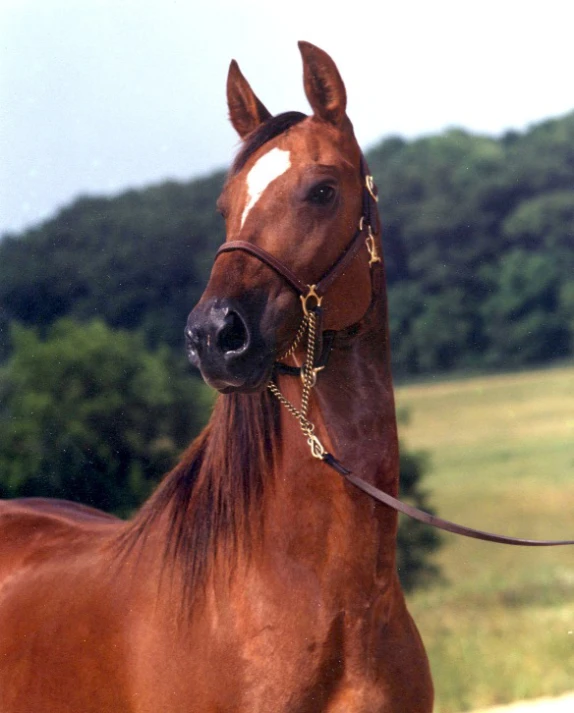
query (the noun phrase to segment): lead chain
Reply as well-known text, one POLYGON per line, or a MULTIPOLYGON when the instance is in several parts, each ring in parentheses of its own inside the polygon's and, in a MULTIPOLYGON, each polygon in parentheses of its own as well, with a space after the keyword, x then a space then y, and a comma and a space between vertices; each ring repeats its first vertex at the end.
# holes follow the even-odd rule
POLYGON ((305 333, 307 328, 308 316, 304 315, 294 339, 289 349, 278 357, 279 361, 289 357, 295 352, 305 333))
POLYGON ((312 455, 321 460, 326 453, 325 449, 314 432, 315 426, 307 417, 311 389, 314 387, 316 379, 314 364, 316 337, 316 323, 317 317, 315 312, 309 311, 299 329, 292 346, 286 354, 292 354, 301 340, 306 327, 308 328, 307 351, 302 371, 303 385, 300 410, 294 406, 280 391, 276 384, 272 380, 267 384, 268 388, 279 401, 297 420, 311 450, 312 455))

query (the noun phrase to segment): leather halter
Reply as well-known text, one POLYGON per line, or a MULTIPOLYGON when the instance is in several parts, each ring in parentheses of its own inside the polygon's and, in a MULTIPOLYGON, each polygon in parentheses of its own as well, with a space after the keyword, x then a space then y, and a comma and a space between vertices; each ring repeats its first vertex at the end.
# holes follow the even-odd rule
POLYGON ((380 260, 375 250, 373 236, 378 230, 376 203, 378 199, 376 189, 365 160, 361 154, 361 172, 363 199, 362 206, 362 215, 358 228, 344 251, 335 262, 316 283, 309 285, 305 283, 284 263, 276 257, 261 247, 248 241, 240 240, 229 241, 220 246, 216 254, 215 259, 224 253, 238 250, 251 254, 269 267, 286 280, 289 284, 300 296, 305 314, 310 307, 307 302, 314 297, 317 307, 321 302, 322 298, 350 264, 366 240, 372 262, 380 260))
MULTIPOLYGON (((379 232, 379 222, 376 202, 378 202, 377 191, 365 160, 361 154, 361 173, 363 198, 362 213, 358 228, 343 253, 315 284, 307 285, 283 262, 259 246, 243 240, 230 241, 223 244, 217 251, 215 258, 224 253, 238 250, 251 254, 280 275, 299 294, 305 315, 310 311, 320 315, 320 305, 324 295, 350 264, 365 241, 370 255, 369 266, 382 267, 381 259, 378 255, 373 237, 379 232), (315 304, 310 304, 310 300, 315 300, 315 304)), ((438 517, 407 504, 377 488, 351 472, 329 453, 325 452, 321 457, 324 462, 339 473, 349 482, 379 502, 424 524, 465 537, 496 543, 518 546, 540 547, 574 545, 574 540, 535 540, 518 538, 496 534, 464 526, 438 517)), ((330 332, 331 337, 327 341, 327 350, 319 354, 319 363, 315 362, 315 367, 325 365, 335 332, 330 332)), ((277 363, 285 374, 300 375, 303 371, 299 368, 277 363)), ((319 342, 324 337, 320 334, 319 342)))

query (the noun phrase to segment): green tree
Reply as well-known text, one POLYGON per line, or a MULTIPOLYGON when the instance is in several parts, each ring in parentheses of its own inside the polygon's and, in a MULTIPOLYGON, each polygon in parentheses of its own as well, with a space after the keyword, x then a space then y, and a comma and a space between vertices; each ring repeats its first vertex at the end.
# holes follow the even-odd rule
POLYGON ((574 352, 574 283, 569 281, 561 284, 559 299, 560 303, 559 306, 561 317, 562 315, 561 324, 566 326, 568 332, 569 348, 570 353, 574 352))
POLYGON ((494 366, 535 363, 568 354, 569 338, 568 328, 561 317, 559 308, 560 298, 560 266, 548 255, 533 253, 520 249, 516 249, 507 253, 497 265, 485 267, 482 274, 490 287, 491 293, 483 302, 480 308, 484 321, 484 330, 489 343, 486 359, 494 366))
POLYGON ((188 376, 165 349, 152 353, 147 350, 142 334, 111 329, 99 320, 81 326, 67 318, 53 324, 44 340, 32 329, 17 326, 13 328, 13 353, 0 372, 0 497, 42 495, 76 500, 107 510, 125 513, 143 501, 159 477, 173 465, 178 454, 204 422, 210 401, 206 387, 188 376))
MULTIPOLYGON (((411 141, 393 137, 372 148, 366 155, 379 187, 385 256, 390 297, 394 370, 402 375, 487 365, 511 367, 564 354, 563 332, 568 335, 567 350, 573 351, 568 284, 574 265, 572 224, 574 217, 574 115, 544 122, 522 133, 509 133, 499 139, 456 130, 411 141), (525 304, 524 316, 507 309, 504 283, 514 249, 541 256, 557 281, 553 308, 545 298, 538 312, 525 304), (493 356, 492 346, 503 338, 506 318, 514 321, 507 333, 525 341, 529 332, 543 335, 545 321, 552 326, 546 337, 560 340, 546 349, 502 348, 493 356)), ((98 315, 113 327, 143 330, 148 345, 167 344, 175 352, 181 350, 182 330, 187 314, 204 289, 217 245, 224 239, 224 224, 215 211, 215 201, 224 180, 223 172, 185 183, 170 182, 111 198, 80 198, 42 225, 19 236, 5 237, 0 243, 0 362, 11 349, 4 326, 12 320, 44 329, 64 315, 83 321, 98 315)))
MULTIPOLYGON (((397 566, 400 579, 405 591, 411 591, 418 587, 428 586, 440 576, 439 568, 433 560, 433 556, 442 544, 442 539, 436 530, 414 520, 401 516, 397 537, 397 566)), ((410 504, 433 514, 436 513, 429 503, 429 496, 422 486, 422 479, 428 468, 428 456, 423 452, 408 451, 402 443, 400 459, 400 497, 410 504)), ((399 412, 399 423, 405 423, 408 415, 404 412, 399 412)))
POLYGON ((542 193, 533 198, 521 202, 513 212, 508 215, 503 224, 503 234, 512 247, 520 247, 531 250, 546 249, 561 257, 559 261, 566 270, 570 271, 574 263, 573 249, 574 245, 574 193, 570 190, 566 191, 562 190, 542 193))
POLYGON ((508 195, 514 195, 524 200, 541 193, 562 190, 571 191, 574 180, 574 111, 561 118, 547 120, 532 127, 529 131, 510 142, 507 148, 504 169, 501 175, 501 186, 509 190, 508 195))
POLYGON ((181 349, 183 329, 187 315, 201 295, 216 247, 223 240, 224 222, 216 213, 215 202, 223 182, 223 173, 184 184, 170 182, 140 191, 129 191, 115 198, 81 198, 61 211, 55 218, 17 238, 9 237, 0 242, 0 306, 12 320, 44 328, 64 315, 87 321, 97 315, 114 327, 144 330, 149 345, 168 344, 174 349, 181 349))

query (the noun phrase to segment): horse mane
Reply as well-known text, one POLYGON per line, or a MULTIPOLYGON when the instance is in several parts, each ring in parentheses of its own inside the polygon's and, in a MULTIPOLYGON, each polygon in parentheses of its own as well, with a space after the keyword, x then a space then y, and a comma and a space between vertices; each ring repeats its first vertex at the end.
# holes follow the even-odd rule
POLYGON ((230 169, 229 176, 231 177, 237 174, 244 166, 250 157, 261 147, 269 141, 279 135, 286 132, 290 128, 304 120, 307 116, 301 112, 293 111, 288 111, 269 118, 261 124, 247 136, 230 169))
POLYGON ((205 583, 208 571, 215 562, 226 563, 231 572, 239 550, 249 556, 253 540, 261 530, 263 519, 262 501, 266 483, 272 475, 278 446, 279 410, 267 389, 260 393, 250 394, 235 393, 221 396, 217 399, 210 422, 185 452, 176 467, 166 475, 154 493, 129 523, 117 542, 120 552, 126 554, 139 544, 143 545, 156 523, 165 529, 165 543, 163 555, 163 569, 178 570, 182 573, 184 603, 189 601, 205 583))
MULTIPOLYGON (((217 399, 209 424, 188 448, 175 468, 166 475, 154 493, 129 523, 116 541, 120 554, 128 554, 138 543, 143 544, 156 524, 162 522, 166 532, 163 566, 171 569, 172 574, 178 566, 183 574, 184 603, 193 597, 195 591, 205 583, 207 573, 216 560, 225 560, 232 569, 239 549, 248 555, 254 538, 261 529, 263 510, 261 506, 266 482, 272 473, 279 445, 278 435, 280 418, 278 404, 267 389, 253 395, 234 393, 221 396, 217 399)), ((307 118, 304 113, 291 111, 269 118, 248 135, 230 168, 229 176, 235 175, 261 146, 307 118)))

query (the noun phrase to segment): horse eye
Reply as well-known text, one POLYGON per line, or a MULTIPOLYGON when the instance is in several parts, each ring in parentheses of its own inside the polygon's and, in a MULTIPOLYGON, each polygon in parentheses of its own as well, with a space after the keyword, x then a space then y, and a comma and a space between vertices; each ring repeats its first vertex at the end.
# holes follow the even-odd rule
POLYGON ((332 202, 335 196, 335 188, 331 185, 327 183, 322 183, 313 187, 307 196, 307 201, 315 205, 325 206, 332 202))

